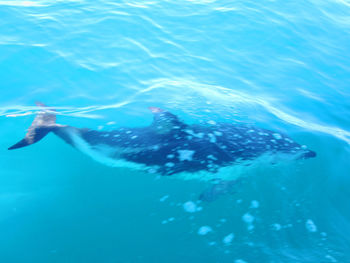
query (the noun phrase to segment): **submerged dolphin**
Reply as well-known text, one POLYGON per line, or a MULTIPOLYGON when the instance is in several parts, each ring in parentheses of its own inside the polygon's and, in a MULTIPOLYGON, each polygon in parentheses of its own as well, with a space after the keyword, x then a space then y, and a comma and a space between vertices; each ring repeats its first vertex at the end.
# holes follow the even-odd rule
POLYGON ((37 142, 48 134, 52 132, 77 149, 89 155, 96 160, 112 166, 131 167, 146 169, 150 172, 165 175, 189 175, 193 178, 208 180, 213 179, 220 180, 200 197, 205 200, 212 200, 217 196, 230 190, 235 181, 227 179, 220 178, 220 174, 213 176, 220 168, 255 159, 263 155, 282 154, 293 156, 297 158, 306 158, 315 157, 316 153, 300 145, 284 134, 248 125, 240 125, 225 123, 211 123, 211 125, 188 125, 179 120, 176 116, 169 112, 155 107, 149 107, 154 115, 153 123, 149 127, 131 128, 122 128, 112 131, 97 131, 89 129, 81 129, 70 126, 56 124, 56 116, 54 111, 48 109, 41 103, 36 104, 44 109, 35 118, 24 139, 9 148, 11 150, 27 146, 37 142))

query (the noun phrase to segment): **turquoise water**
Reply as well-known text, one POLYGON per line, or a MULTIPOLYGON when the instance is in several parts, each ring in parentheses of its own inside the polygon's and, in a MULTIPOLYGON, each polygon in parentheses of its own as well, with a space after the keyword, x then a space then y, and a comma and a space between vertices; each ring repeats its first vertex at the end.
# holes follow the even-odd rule
POLYGON ((350 4, 349 0, 265 1, 217 1, 213 0, 171 1, 111 1, 57 0, 19 1, 0 1, 0 123, 0 262, 223 262, 247 263, 258 262, 350 262, 350 89, 350 4), (257 126, 286 133, 298 142, 317 152, 317 158, 269 164, 260 164, 243 172, 243 178, 234 193, 211 203, 198 203, 198 195, 208 187, 207 183, 194 180, 188 181, 159 176, 125 168, 111 168, 95 161, 77 151, 52 134, 33 146, 14 151, 7 151, 8 147, 22 138, 38 110, 34 103, 38 100, 56 108, 58 123, 107 130, 123 126, 135 127, 150 125, 153 116, 146 107, 153 106, 168 109, 189 124, 209 121, 253 124, 257 126))

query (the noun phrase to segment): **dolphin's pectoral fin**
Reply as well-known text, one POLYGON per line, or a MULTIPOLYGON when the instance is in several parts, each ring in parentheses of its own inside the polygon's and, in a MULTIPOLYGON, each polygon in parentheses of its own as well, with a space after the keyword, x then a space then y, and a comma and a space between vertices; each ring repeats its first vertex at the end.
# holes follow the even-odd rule
POLYGON ((237 182, 237 180, 231 180, 227 181, 221 180, 216 183, 205 190, 203 191, 199 197, 199 199, 203 201, 210 202, 214 201, 218 198, 223 195, 232 193, 234 190, 236 186, 237 182))
POLYGON ((187 125, 181 121, 179 119, 177 116, 165 110, 155 107, 149 107, 149 108, 154 115, 153 124, 152 122, 152 127, 156 129, 157 133, 167 133, 171 131, 178 130, 180 130, 186 127, 187 125))

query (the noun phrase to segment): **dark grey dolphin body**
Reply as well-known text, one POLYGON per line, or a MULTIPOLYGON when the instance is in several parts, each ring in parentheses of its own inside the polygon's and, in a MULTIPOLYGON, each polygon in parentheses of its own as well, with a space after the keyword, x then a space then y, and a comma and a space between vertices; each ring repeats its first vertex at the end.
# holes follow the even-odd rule
POLYGON ((55 113, 44 110, 38 114, 24 139, 8 149, 15 149, 32 144, 40 140, 49 132, 53 132, 69 144, 103 163, 114 166, 131 166, 148 170, 163 175, 174 175, 182 173, 189 173, 194 175, 198 172, 216 173, 220 168, 230 166, 245 161, 253 160, 263 155, 280 154, 292 155, 298 158, 308 158, 317 156, 314 152, 295 142, 286 135, 272 131, 248 125, 240 125, 225 123, 214 123, 203 125, 188 125, 182 122, 174 114, 154 107, 150 108, 154 115, 154 121, 150 126, 139 128, 122 128, 112 131, 99 131, 88 129, 81 129, 69 126, 55 124, 55 113))

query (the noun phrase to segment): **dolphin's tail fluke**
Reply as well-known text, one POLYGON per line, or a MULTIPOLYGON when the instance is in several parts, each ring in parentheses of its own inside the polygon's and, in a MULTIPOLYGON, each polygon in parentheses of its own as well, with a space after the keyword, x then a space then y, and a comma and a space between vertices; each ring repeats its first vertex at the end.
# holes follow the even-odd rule
POLYGON ((14 145, 7 149, 10 150, 21 148, 35 143, 39 141, 43 138, 50 132, 54 130, 58 126, 56 123, 56 115, 54 110, 50 109, 48 109, 45 105, 40 102, 36 102, 37 107, 38 106, 43 108, 42 109, 36 116, 34 120, 28 130, 24 138, 20 141, 14 145))

